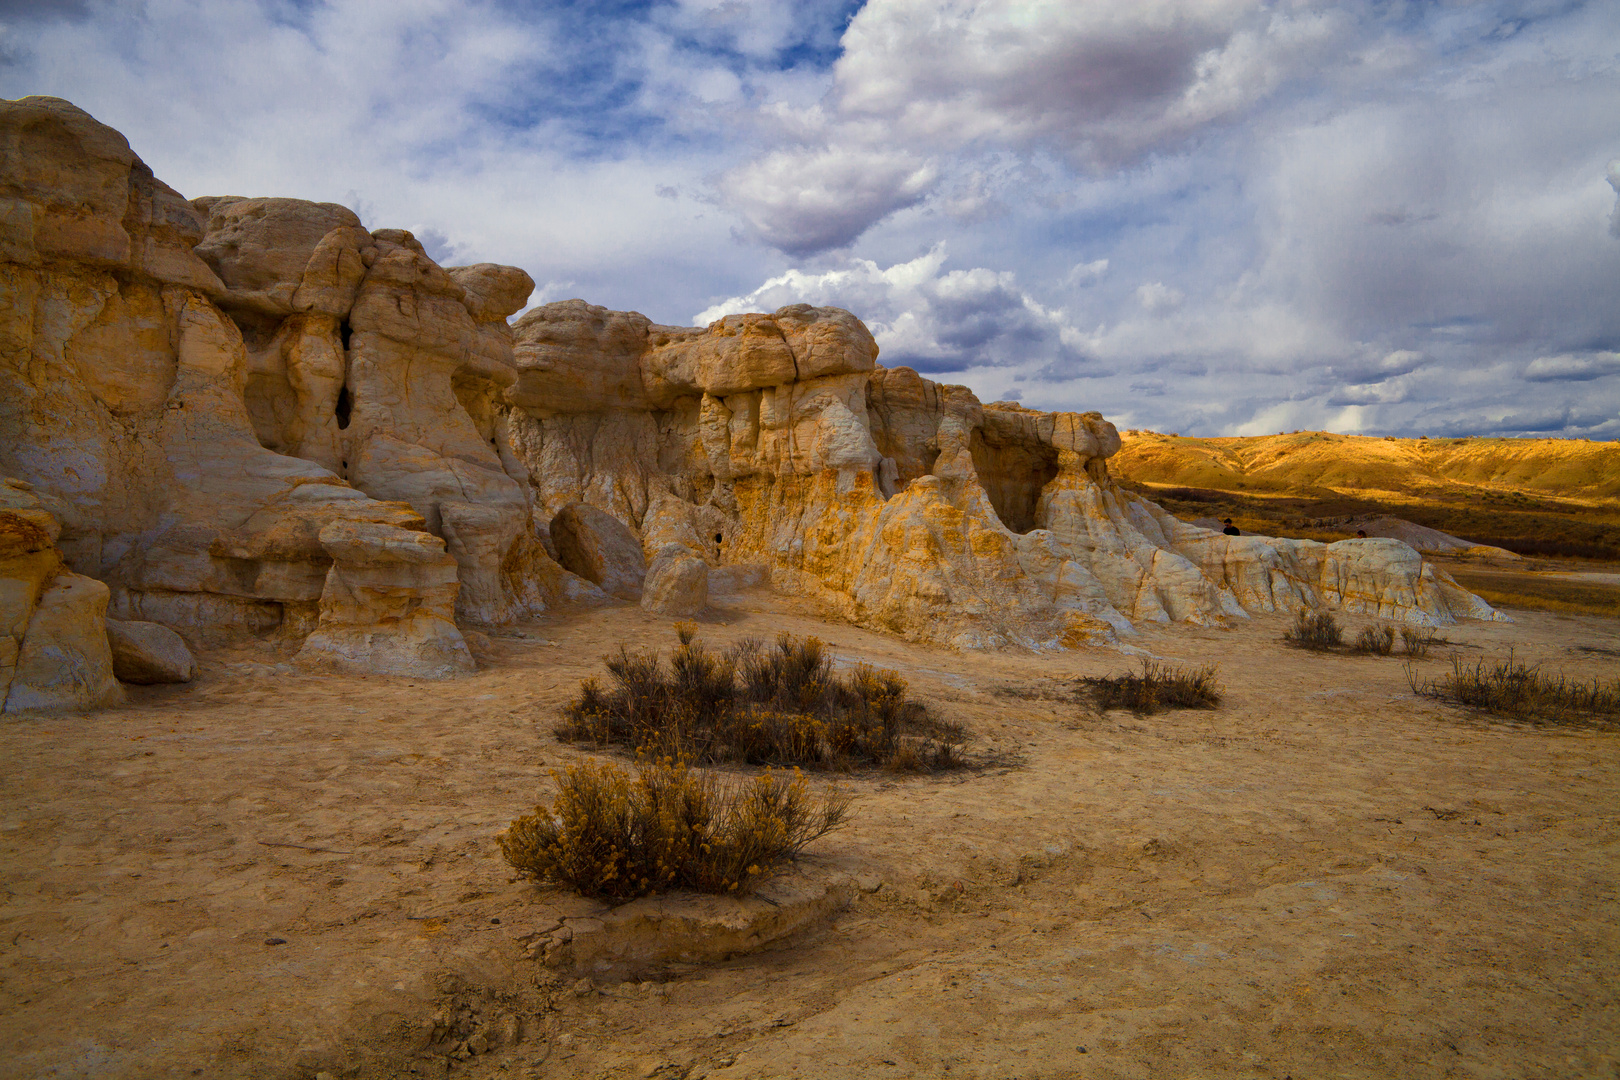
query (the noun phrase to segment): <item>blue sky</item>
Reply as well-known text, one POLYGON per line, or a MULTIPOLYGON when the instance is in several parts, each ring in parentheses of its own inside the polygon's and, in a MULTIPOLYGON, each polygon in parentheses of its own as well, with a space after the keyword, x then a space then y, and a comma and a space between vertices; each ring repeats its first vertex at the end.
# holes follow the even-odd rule
POLYGON ((1316 3, 1249 0, 946 0, 673 0, 651 4, 332 0, 0 0, 0 94, 64 96, 122 131, 157 174, 186 194, 282 195, 348 203, 372 226, 411 227, 445 263, 493 260, 524 266, 540 284, 535 302, 577 297, 680 324, 802 301, 849 307, 875 330, 885 362, 1041 408, 1099 409, 1121 426, 1204 434, 1251 434, 1310 427, 1381 434, 1620 435, 1620 4, 1565 2, 1316 3))

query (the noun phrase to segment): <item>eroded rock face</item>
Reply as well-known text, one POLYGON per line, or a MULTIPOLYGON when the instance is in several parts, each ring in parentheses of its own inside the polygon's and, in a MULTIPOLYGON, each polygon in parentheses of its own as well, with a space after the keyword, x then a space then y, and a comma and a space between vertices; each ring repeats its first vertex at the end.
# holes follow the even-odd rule
MULTIPOLYGON (((122 137, 65 101, 30 98, 0 105, 0 471, 26 482, 61 529, 55 545, 73 571, 104 582, 115 617, 169 625, 197 646, 253 635, 304 637, 351 601, 323 603, 327 586, 348 587, 320 534, 333 523, 429 533, 456 566, 450 582, 431 585, 433 611, 447 593, 455 616, 477 623, 504 623, 544 609, 547 596, 575 591, 538 542, 526 472, 504 439, 504 393, 517 380, 506 317, 523 306, 533 282, 519 269, 486 264, 447 271, 429 260, 409 232, 366 229, 346 207, 291 199, 212 197, 189 202, 153 178, 122 137)), ((421 627, 384 620, 372 635, 404 634, 403 656, 419 652, 421 627)), ((417 570, 401 570, 403 597, 424 586, 417 570)), ((458 637, 452 620, 433 632, 458 637)))
POLYGON ((458 566, 441 539, 428 533, 369 522, 334 522, 322 528, 318 539, 333 560, 320 601, 319 621, 294 660, 305 668, 356 674, 374 673, 444 679, 473 670, 475 664, 454 619, 458 566))
POLYGON ((1112 640, 1141 620, 1210 623, 1255 612, 1327 605, 1421 624, 1495 615, 1411 552, 1353 540, 1334 545, 1261 538, 1229 538, 1189 526, 1111 483, 1106 460, 1121 447, 1117 431, 1098 414, 1042 413, 1010 403, 981 404, 966 388, 936 384, 905 368, 882 369, 866 328, 846 312, 798 305, 767 315, 729 316, 704 329, 660 327, 640 316, 569 301, 531 309, 515 326, 518 379, 507 399, 512 450, 525 462, 537 504, 553 511, 587 502, 636 530, 651 561, 647 589, 685 558, 713 567, 751 564, 767 568, 776 588, 814 596, 845 619, 912 638, 967 647, 1069 647, 1112 640))
POLYGON ((405 230, 366 230, 346 207, 281 198, 183 197, 155 179, 118 133, 57 98, 0 103, 0 474, 19 478, 0 505, 0 678, 16 696, 20 671, 54 663, 83 675, 80 704, 111 686, 99 611, 175 629, 193 648, 250 636, 291 638, 305 667, 434 677, 472 668, 458 625, 511 623, 563 600, 640 599, 669 614, 701 608, 710 568, 725 582, 767 574, 775 588, 819 598, 835 615, 911 638, 968 647, 1069 646, 1111 639, 1142 619, 1206 622, 1299 605, 1329 605, 1418 623, 1494 613, 1401 545, 1228 538, 1184 524, 1111 483, 1106 465, 1119 437, 1099 414, 1039 413, 876 364, 877 344, 850 312, 800 305, 679 328, 574 300, 539 306, 508 325, 534 287, 524 271, 495 264, 440 268, 405 230))

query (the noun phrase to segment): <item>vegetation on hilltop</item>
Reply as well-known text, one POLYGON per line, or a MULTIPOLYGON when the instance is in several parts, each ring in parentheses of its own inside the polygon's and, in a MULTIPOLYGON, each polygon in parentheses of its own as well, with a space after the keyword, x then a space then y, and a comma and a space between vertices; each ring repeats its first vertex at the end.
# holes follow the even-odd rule
POLYGON ((1306 432, 1239 438, 1190 438, 1139 431, 1122 432, 1122 450, 1109 460, 1110 471, 1122 484, 1147 496, 1181 517, 1232 517, 1244 531, 1322 540, 1341 539, 1353 533, 1332 519, 1388 514, 1482 544, 1530 555, 1620 559, 1620 443, 1549 439, 1402 439, 1306 432))

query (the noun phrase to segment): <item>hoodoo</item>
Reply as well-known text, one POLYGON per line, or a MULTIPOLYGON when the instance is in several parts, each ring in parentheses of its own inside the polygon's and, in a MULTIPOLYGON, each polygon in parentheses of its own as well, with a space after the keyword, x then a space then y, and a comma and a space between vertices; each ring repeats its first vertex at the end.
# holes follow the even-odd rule
POLYGON ((0 476, 0 697, 6 709, 95 705, 117 696, 105 618, 162 624, 196 647, 255 637, 300 644, 296 662, 316 668, 437 678, 474 666, 459 627, 519 622, 564 599, 652 596, 647 606, 684 612, 707 595, 706 573, 739 565, 860 625, 957 647, 1070 647, 1114 641, 1140 620, 1208 623, 1261 611, 1323 606, 1427 625, 1496 614, 1398 540, 1328 543, 1223 535, 1185 523, 1111 483, 1107 464, 1120 439, 1101 415, 1035 412, 881 365, 869 330, 850 312, 802 305, 721 319, 705 328, 673 327, 573 300, 522 310, 534 285, 523 270, 490 264, 441 268, 406 230, 370 230, 344 206, 281 198, 183 197, 154 177, 120 134, 61 99, 27 98, 0 104, 0 476))

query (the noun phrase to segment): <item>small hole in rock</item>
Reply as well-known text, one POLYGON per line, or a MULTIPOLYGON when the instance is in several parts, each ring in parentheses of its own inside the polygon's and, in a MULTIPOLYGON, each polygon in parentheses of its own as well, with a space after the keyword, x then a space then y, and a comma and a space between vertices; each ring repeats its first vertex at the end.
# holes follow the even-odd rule
POLYGON ((335 408, 335 415, 339 429, 345 429, 349 426, 352 408, 352 399, 346 386, 340 389, 335 408))
POLYGON ((715 543, 720 545, 723 541, 723 534, 719 533, 715 533, 715 543))

